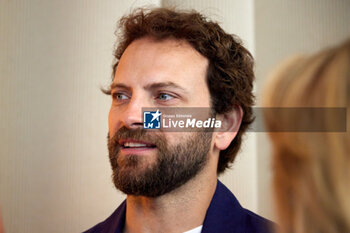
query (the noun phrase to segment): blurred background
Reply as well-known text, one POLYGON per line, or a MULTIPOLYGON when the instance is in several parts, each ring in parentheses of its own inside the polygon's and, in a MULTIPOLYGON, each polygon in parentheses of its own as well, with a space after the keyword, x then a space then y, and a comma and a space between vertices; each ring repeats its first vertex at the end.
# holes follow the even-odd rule
MULTIPOLYGON (((108 217, 125 197, 112 184, 106 143, 108 110, 111 102, 109 97, 102 94, 99 88, 108 85, 110 81, 116 23, 121 16, 140 6, 175 6, 179 8, 194 9, 219 22, 226 31, 238 35, 256 59, 256 91, 258 105, 264 81, 273 67, 285 58, 293 54, 313 52, 340 42, 350 36, 350 0, 223 0, 219 1, 199 0, 117 0, 92 1, 76 0, 0 0, 0 206, 6 233, 24 232, 29 233, 47 232, 58 233, 83 231, 108 217)), ((243 206, 267 218, 274 219, 270 183, 270 156, 269 143, 264 133, 248 133, 242 150, 231 170, 219 178, 232 190, 243 206)))

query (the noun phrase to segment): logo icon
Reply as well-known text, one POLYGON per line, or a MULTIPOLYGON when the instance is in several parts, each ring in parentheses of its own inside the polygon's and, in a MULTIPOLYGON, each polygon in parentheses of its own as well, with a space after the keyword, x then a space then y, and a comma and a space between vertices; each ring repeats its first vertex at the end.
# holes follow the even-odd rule
POLYGON ((158 109, 157 111, 144 111, 143 114, 143 128, 146 129, 160 129, 161 125, 161 111, 160 113, 158 109))

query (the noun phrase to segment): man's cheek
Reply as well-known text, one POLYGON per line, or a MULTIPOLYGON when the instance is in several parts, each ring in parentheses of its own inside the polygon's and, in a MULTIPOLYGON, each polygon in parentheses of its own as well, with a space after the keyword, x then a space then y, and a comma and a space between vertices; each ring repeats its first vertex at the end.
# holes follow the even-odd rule
POLYGON ((121 126, 121 124, 118 118, 117 118, 115 113, 110 113, 113 111, 110 111, 108 119, 109 134, 110 138, 112 138, 121 126))

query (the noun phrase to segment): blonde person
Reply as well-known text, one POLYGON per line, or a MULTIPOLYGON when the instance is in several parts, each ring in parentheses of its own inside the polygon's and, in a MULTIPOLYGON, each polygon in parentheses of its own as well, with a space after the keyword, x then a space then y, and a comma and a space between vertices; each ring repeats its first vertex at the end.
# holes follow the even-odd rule
POLYGON ((276 109, 266 109, 264 113, 266 126, 273 144, 273 182, 278 222, 280 226, 280 232, 289 233, 343 233, 350 232, 350 147, 349 124, 350 116, 349 112, 350 80, 350 39, 340 45, 320 52, 314 55, 294 58, 284 63, 272 75, 265 89, 263 100, 264 106, 285 109, 276 114, 276 109), (345 112, 344 122, 340 122, 334 114, 329 114, 335 108, 343 108, 345 112), (317 130, 308 130, 316 123, 328 132, 317 132, 317 130), (324 114, 312 114, 313 108, 323 108, 324 114), (343 125, 343 130, 332 130, 335 126, 343 125), (292 132, 280 132, 287 128, 295 130, 292 132), (308 107, 310 116, 302 116, 306 112, 308 107))

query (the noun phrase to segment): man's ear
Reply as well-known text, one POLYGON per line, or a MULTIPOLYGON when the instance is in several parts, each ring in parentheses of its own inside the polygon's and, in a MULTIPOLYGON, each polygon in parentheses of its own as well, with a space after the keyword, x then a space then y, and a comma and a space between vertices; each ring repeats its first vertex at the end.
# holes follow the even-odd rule
POLYGON ((220 128, 219 132, 215 132, 214 143, 214 149, 215 147, 219 150, 225 150, 230 144, 236 136, 240 126, 243 116, 243 111, 241 107, 239 106, 235 106, 232 110, 226 113, 222 114, 218 114, 216 118, 217 119, 222 121, 221 130, 220 128))

